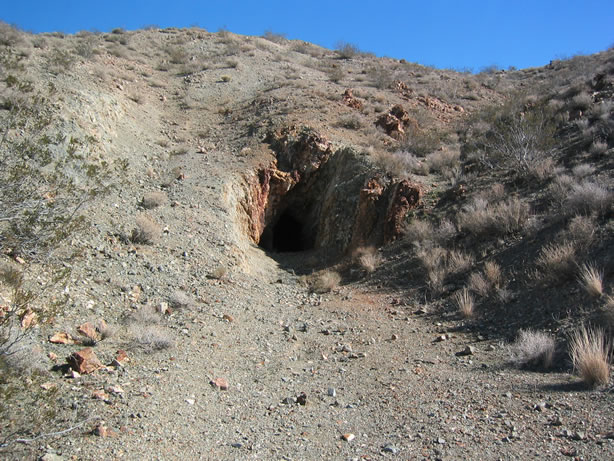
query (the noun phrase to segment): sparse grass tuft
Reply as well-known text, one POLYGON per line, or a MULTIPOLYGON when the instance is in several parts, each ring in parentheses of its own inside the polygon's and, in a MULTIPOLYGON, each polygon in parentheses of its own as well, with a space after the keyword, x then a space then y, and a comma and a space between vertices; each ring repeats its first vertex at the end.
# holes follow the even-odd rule
POLYGON ((167 198, 166 194, 161 191, 156 191, 145 194, 141 203, 145 209, 152 209, 158 207, 162 205, 166 202, 167 198))
POLYGON ((586 180, 581 183, 576 183, 572 184, 571 188, 568 192, 565 202, 568 211, 573 213, 590 214, 594 212, 600 214, 604 213, 610 205, 612 194, 607 188, 590 180, 586 180))
POLYGON ((588 386, 604 385, 609 383, 609 363, 611 358, 610 347, 604 331, 598 328, 590 329, 583 325, 572 334, 570 342, 570 355, 573 363, 574 369, 588 386))
POLYGON ((510 349, 513 361, 520 366, 532 368, 544 369, 548 369, 552 367, 556 347, 554 338, 550 335, 544 332, 529 330, 520 330, 519 334, 515 342, 511 345, 510 349))
POLYGON ((536 262, 539 272, 538 277, 545 281, 554 282, 559 282, 571 277, 575 271, 576 265, 576 248, 572 242, 564 242, 562 243, 552 243, 548 244, 542 248, 536 262))
POLYGON ((312 280, 312 290, 317 293, 325 293, 330 292, 337 288, 341 281, 341 276, 337 272, 329 270, 325 270, 316 275, 312 280))
POLYGON ((374 272, 378 268, 382 261, 381 255, 377 253, 376 247, 364 247, 356 250, 356 256, 357 260, 361 267, 369 273, 374 272))
POLYGON ((593 297, 598 298, 603 295, 603 272, 596 268, 594 265, 588 263, 583 265, 580 271, 580 281, 583 287, 588 294, 593 297))
POLYGON ((474 312, 475 304, 473 297, 467 288, 463 288, 463 289, 455 293, 454 298, 460 312, 462 316, 466 318, 470 318, 474 316, 474 312))

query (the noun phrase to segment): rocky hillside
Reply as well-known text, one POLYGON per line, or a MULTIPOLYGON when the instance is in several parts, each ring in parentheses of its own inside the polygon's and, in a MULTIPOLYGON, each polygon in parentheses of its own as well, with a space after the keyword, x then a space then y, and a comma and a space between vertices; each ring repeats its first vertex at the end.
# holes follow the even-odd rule
POLYGON ((614 455, 609 341, 614 320, 613 243, 614 51, 553 62, 543 68, 467 74, 369 55, 349 45, 333 51, 272 34, 261 37, 176 29, 33 35, 2 25, 0 32, 0 240, 1 254, 0 313, 0 453, 8 459, 375 459, 495 459, 537 456, 607 459, 614 455))

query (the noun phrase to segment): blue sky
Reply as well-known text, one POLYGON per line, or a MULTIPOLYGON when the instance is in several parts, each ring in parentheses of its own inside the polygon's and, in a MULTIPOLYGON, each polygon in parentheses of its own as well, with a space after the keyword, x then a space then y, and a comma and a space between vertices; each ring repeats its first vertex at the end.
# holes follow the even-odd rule
POLYGON ((499 0, 485 1, 463 0, 404 0, 392 2, 316 0, 308 2, 276 1, 204 1, 170 0, 78 1, 53 0, 33 1, 21 0, 8 2, 0 8, 0 19, 33 32, 63 31, 70 34, 81 30, 108 31, 116 27, 137 29, 150 24, 165 27, 186 27, 197 25, 211 31, 226 28, 232 32, 249 35, 261 35, 267 30, 332 48, 340 41, 348 42, 379 56, 387 56, 439 67, 476 70, 489 65, 521 68, 546 65, 550 60, 601 51, 614 45, 614 0, 567 0, 551 1, 499 0))

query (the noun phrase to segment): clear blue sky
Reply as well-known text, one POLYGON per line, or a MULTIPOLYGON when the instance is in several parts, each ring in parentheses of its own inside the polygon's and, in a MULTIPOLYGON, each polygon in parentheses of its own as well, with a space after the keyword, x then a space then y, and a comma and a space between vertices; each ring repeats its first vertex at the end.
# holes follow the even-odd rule
POLYGON ((614 45, 614 0, 495 0, 489 1, 455 0, 350 1, 243 1, 131 0, 117 1, 14 0, 6 2, 0 9, 0 19, 33 32, 63 31, 70 34, 81 30, 108 31, 116 27, 137 29, 150 24, 165 27, 186 27, 197 25, 211 31, 226 28, 232 32, 249 35, 262 35, 266 30, 286 34, 287 38, 304 40, 333 49, 338 41, 348 42, 379 56, 387 56, 439 67, 470 68, 476 70, 491 65, 522 68, 545 65, 553 59, 601 51, 614 45))

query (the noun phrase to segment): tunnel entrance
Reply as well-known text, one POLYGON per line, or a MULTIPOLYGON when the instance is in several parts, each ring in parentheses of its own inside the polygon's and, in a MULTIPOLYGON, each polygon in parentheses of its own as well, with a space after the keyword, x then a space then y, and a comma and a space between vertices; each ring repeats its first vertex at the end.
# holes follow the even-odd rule
POLYGON ((263 233, 260 240, 260 246, 268 251, 279 252, 299 252, 308 250, 313 248, 315 239, 309 233, 303 220, 297 212, 290 209, 286 209, 264 229, 263 233))

